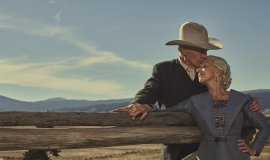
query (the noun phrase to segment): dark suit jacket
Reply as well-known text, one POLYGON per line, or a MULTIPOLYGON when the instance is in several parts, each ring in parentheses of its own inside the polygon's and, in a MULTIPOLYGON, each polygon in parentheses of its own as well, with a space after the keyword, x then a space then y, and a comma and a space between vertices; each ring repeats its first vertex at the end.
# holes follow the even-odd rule
POLYGON ((146 82, 144 88, 137 93, 134 98, 132 102, 133 103, 135 102, 143 104, 154 104, 158 102, 160 108, 167 108, 178 103, 179 102, 184 100, 195 94, 201 93, 207 91, 206 87, 198 83, 197 75, 194 81, 192 81, 180 63, 178 59, 173 59, 175 60, 162 62, 155 65, 153 69, 152 76, 146 82))

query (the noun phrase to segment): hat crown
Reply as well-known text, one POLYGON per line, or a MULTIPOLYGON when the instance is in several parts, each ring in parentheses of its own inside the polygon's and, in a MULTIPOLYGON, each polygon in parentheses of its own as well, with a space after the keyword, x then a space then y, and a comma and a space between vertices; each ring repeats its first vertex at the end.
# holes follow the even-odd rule
POLYGON ((183 24, 182 24, 180 28, 179 36, 179 40, 181 40, 193 43, 208 43, 209 39, 208 38, 208 33, 206 29, 203 25, 197 23, 191 22, 187 22, 183 24))
POLYGON ((213 50, 220 49, 223 47, 222 43, 218 39, 210 37, 208 37, 208 33, 206 29, 203 25, 193 22, 185 22, 185 23, 181 25, 179 33, 179 39, 177 40, 173 40, 166 43, 166 45, 178 45, 187 46, 204 49, 207 50, 213 50))

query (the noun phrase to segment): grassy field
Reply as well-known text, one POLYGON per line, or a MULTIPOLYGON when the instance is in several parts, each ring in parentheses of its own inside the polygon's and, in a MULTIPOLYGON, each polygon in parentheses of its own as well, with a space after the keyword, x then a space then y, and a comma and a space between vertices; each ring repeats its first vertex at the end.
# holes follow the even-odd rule
MULTIPOLYGON (((109 147, 93 148, 89 149, 63 150, 60 153, 61 156, 59 158, 51 157, 52 160, 159 160, 160 152, 161 145, 159 144, 149 144, 145 145, 137 145, 125 146, 109 147)), ((22 159, 23 155, 21 154, 25 152, 26 151, 7 151, 3 152, 0 152, 0 160, 18 160, 22 159)), ((252 160, 269 160, 270 158, 270 147, 265 147, 264 151, 261 156, 262 157, 256 158, 252 158, 252 160)))
MULTIPOLYGON (((133 145, 132 146, 128 146, 106 147, 97 148, 83 149, 76 149, 62 150, 60 153, 61 156, 59 158, 51 157, 52 160, 144 160, 159 159, 161 145, 133 145)), ((23 155, 22 154, 26 151, 6 151, 4 152, 0 152, 0 160, 6 160, 10 158, 11 159, 17 160, 22 159, 23 155)))

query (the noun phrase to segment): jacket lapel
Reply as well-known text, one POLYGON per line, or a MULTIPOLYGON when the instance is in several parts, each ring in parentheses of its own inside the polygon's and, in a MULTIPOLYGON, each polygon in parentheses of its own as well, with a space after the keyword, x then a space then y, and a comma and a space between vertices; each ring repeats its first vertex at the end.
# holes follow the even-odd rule
POLYGON ((212 134, 213 136, 215 132, 214 131, 213 117, 211 109, 212 105, 212 99, 210 97, 208 92, 204 92, 206 93, 199 94, 201 95, 200 98, 195 100, 195 101, 193 102, 197 104, 195 106, 198 111, 199 111, 203 118, 206 122, 206 124, 209 130, 212 134))
POLYGON ((183 84, 181 85, 177 85, 178 89, 181 90, 182 90, 182 86, 186 86, 187 85, 182 83, 184 83, 183 78, 182 76, 186 76, 184 75, 187 74, 184 69, 180 63, 178 59, 176 59, 173 64, 173 72, 174 70, 173 74, 174 78, 175 79, 177 84, 183 84))
MULTIPOLYGON (((231 90, 229 94, 229 98, 227 103, 225 117, 225 135, 228 135, 228 133, 230 130, 235 119, 237 115, 241 110, 244 105, 250 100, 250 97, 242 93, 238 92, 234 90, 231 90)), ((206 93, 199 94, 201 95, 196 97, 199 97, 195 99, 194 100, 193 102, 197 105, 194 105, 203 117, 206 122, 206 124, 213 136, 214 134, 215 136, 215 126, 213 121, 213 117, 211 109, 213 103, 211 98, 208 92, 204 92, 206 93)))
MULTIPOLYGON (((173 64, 173 74, 175 81, 176 79, 177 84, 181 84, 182 85, 177 85, 177 86, 179 90, 183 90, 183 86, 189 87, 191 87, 196 84, 196 85, 200 86, 198 85, 199 83, 197 73, 196 73, 194 81, 191 80, 191 79, 183 67, 180 63, 179 59, 176 59, 173 64)), ((193 92, 192 95, 194 94, 193 92)), ((188 88, 190 89, 192 88, 188 88)))
POLYGON ((229 96, 229 97, 226 108, 225 123, 225 135, 227 135, 230 130, 235 119, 237 115, 241 110, 244 105, 250 100, 250 97, 242 93, 238 92, 234 90, 231 90, 229 96))

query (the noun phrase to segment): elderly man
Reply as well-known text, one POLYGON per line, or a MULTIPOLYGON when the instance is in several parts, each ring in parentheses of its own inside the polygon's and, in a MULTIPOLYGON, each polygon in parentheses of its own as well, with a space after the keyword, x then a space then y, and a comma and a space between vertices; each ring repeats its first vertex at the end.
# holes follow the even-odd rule
MULTIPOLYGON (((131 104, 124 109, 128 109, 130 115, 134 120, 137 115, 141 115, 140 119, 144 119, 149 113, 148 107, 158 102, 160 109, 165 109, 174 105, 188 98, 193 95, 207 91, 206 87, 200 84, 199 84, 197 75, 195 70, 200 64, 202 62, 206 59, 208 50, 216 50, 222 48, 222 45, 218 39, 208 37, 208 33, 205 27, 200 24, 192 22, 183 23, 180 28, 179 40, 174 40, 166 43, 166 45, 178 45, 179 54, 179 58, 169 61, 162 62, 155 65, 153 69, 152 76, 147 80, 143 89, 136 94, 131 104)), ((197 149, 198 144, 164 144, 161 155, 161 160, 178 160, 182 159, 197 149)), ((256 100, 250 105, 251 110, 258 110, 259 106, 256 100)), ((113 111, 121 111, 123 109, 117 109, 113 111)))

